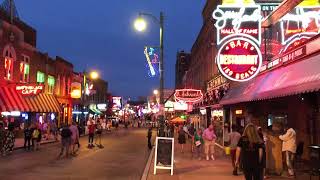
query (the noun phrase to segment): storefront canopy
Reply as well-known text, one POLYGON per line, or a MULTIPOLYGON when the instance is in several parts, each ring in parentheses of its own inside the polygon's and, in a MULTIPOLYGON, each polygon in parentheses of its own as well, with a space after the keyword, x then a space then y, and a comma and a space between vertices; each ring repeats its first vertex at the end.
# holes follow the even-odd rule
POLYGON ((176 118, 170 120, 171 123, 180 123, 186 121, 186 120, 180 117, 176 117, 176 118))
POLYGON ((13 111, 30 112, 61 112, 61 110, 60 106, 58 102, 54 96, 50 94, 41 94, 43 93, 33 96, 23 96, 17 92, 14 88, 8 87, 0 87, 0 112, 9 112, 13 111))
POLYGON ((225 105, 251 101, 261 100, 292 95, 316 91, 320 90, 320 54, 309 58, 305 60, 301 61, 285 66, 279 68, 256 77, 252 80, 244 83, 239 83, 237 87, 232 87, 219 103, 225 105))

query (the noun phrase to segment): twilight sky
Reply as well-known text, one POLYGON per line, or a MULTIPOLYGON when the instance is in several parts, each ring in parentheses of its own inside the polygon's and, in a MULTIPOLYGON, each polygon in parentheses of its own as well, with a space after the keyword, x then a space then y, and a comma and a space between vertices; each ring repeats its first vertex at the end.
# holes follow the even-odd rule
POLYGON ((133 22, 140 12, 146 12, 151 13, 159 17, 160 10, 165 13, 165 29, 164 33, 165 61, 165 88, 174 88, 176 52, 183 49, 189 51, 200 30, 202 22, 201 13, 206 0, 53 0, 15 0, 20 18, 28 24, 34 27, 37 31, 37 48, 53 57, 57 55, 61 56, 73 63, 76 71, 95 69, 99 70, 103 79, 108 80, 110 91, 115 95, 130 97, 144 96, 151 94, 153 89, 158 88, 159 84, 159 77, 151 78, 147 75, 146 60, 142 50, 145 45, 159 45, 159 26, 150 19, 148 19, 148 30, 143 33, 134 31, 133 22))

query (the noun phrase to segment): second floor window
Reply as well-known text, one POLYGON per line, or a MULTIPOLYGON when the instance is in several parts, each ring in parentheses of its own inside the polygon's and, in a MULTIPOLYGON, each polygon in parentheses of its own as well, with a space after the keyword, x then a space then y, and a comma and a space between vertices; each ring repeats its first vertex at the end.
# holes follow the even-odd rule
POLYGON ((21 61, 20 66, 20 82, 29 82, 29 75, 30 67, 29 63, 30 59, 28 56, 23 56, 23 61, 21 61))
POLYGON ((47 81, 48 85, 48 92, 49 94, 53 94, 55 85, 55 78, 52 76, 48 76, 48 83, 47 81))
POLYGON ((16 59, 16 54, 14 49, 11 45, 7 45, 7 47, 6 45, 3 51, 4 63, 5 74, 4 79, 9 80, 13 80, 13 70, 14 62, 16 59))
POLYGON ((44 83, 45 81, 45 74, 43 72, 39 71, 37 73, 37 83, 44 83))

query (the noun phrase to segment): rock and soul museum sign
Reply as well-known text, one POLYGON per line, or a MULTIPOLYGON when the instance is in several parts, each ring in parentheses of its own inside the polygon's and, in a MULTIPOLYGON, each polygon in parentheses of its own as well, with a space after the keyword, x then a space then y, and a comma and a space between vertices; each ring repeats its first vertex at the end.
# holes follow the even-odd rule
POLYGON ((261 39, 261 21, 262 19, 260 6, 254 4, 252 5, 245 5, 219 5, 212 15, 216 21, 215 26, 217 29, 217 45, 220 47, 216 59, 216 63, 221 73, 227 78, 233 81, 241 81, 239 82, 247 81, 255 77, 259 73, 262 63, 262 57, 260 49, 261 39))

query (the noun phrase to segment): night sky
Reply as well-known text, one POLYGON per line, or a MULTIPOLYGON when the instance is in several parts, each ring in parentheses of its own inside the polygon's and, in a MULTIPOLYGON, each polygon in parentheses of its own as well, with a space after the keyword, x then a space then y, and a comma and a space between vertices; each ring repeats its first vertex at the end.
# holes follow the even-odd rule
POLYGON ((58 55, 63 57, 74 64, 74 70, 79 71, 95 69, 100 71, 102 78, 108 81, 110 91, 115 95, 130 97, 145 96, 151 94, 153 89, 158 88, 159 84, 159 77, 151 78, 147 75, 146 60, 142 50, 145 45, 159 45, 159 26, 150 19, 148 19, 148 30, 142 33, 134 31, 133 22, 140 12, 146 12, 151 13, 159 17, 160 10, 165 13, 165 29, 164 33, 165 61, 165 88, 174 88, 176 52, 183 49, 189 52, 201 28, 202 20, 201 13, 206 0, 26 0, 15 0, 20 18, 37 30, 37 48, 43 52, 48 52, 51 57, 58 55))

